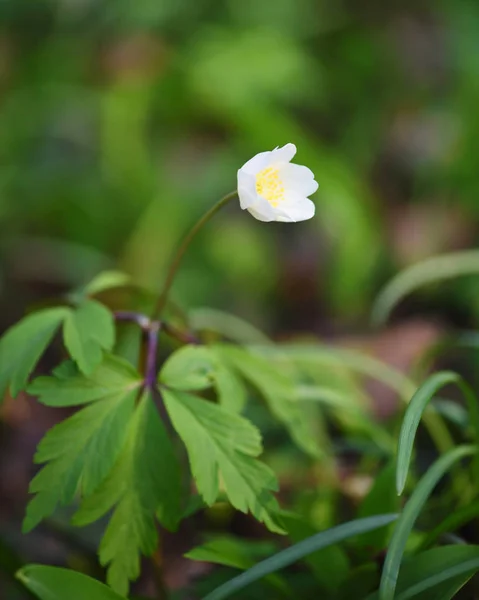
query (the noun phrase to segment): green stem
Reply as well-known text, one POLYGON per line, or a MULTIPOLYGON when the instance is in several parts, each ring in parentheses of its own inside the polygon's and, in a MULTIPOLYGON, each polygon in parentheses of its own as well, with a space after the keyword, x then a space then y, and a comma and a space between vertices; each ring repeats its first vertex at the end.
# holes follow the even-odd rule
POLYGON ((178 249, 171 263, 161 292, 159 296, 151 318, 154 320, 158 319, 167 302, 169 293, 181 261, 185 253, 191 242, 199 230, 224 206, 231 200, 237 196, 237 192, 235 191, 226 195, 222 198, 204 214, 202 218, 195 224, 183 240, 178 249))

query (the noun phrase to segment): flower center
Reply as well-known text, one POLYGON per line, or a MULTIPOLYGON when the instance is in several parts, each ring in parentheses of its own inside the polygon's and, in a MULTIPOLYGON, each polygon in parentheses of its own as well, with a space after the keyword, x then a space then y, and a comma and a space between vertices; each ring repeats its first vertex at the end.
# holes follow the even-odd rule
POLYGON ((256 190, 258 194, 269 202, 274 207, 276 207, 280 201, 284 200, 284 187, 279 175, 279 169, 272 167, 268 167, 260 171, 256 176, 256 190))

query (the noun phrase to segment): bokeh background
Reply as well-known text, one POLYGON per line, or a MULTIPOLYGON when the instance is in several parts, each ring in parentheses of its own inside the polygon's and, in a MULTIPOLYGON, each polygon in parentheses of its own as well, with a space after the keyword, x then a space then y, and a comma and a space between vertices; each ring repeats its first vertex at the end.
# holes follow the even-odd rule
MULTIPOLYGON (((6 329, 30 308, 85 282, 102 269, 121 268, 153 290, 161 284, 166 263, 183 232, 215 201, 236 186, 236 170, 254 154, 293 141, 298 147, 296 161, 313 169, 319 184, 316 219, 296 225, 259 223, 233 203, 198 236, 178 278, 173 296, 184 306, 209 306, 235 313, 279 339, 316 336, 331 343, 351 343, 367 348, 403 370, 444 329, 475 326, 479 319, 479 284, 473 277, 422 292, 401 305, 390 328, 375 333, 370 326, 370 305, 380 289, 395 272, 430 255, 473 247, 478 236, 479 186, 477 140, 479 136, 479 3, 475 0, 390 0, 120 0, 0 0, 0 329, 6 329)), ((2 512, 10 538, 23 509, 33 447, 55 417, 21 402, 3 411, 2 512)), ((377 392, 378 413, 387 412, 391 399, 377 392)))

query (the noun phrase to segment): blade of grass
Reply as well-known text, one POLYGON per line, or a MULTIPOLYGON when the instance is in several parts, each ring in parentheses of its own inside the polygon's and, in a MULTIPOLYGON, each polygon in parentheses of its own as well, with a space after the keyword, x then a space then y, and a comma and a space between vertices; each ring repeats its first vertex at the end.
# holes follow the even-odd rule
POLYGON ((255 565, 255 566, 217 588, 207 595, 203 600, 223 600, 239 590, 271 573, 275 572, 294 563, 304 557, 316 551, 338 543, 351 537, 385 526, 399 517, 395 514, 384 514, 348 522, 319 533, 296 544, 255 565))
POLYGON ((453 372, 445 371, 433 374, 416 391, 407 407, 403 420, 399 437, 396 477, 396 488, 399 495, 403 492, 407 477, 412 455, 415 437, 421 419, 428 403, 440 389, 449 384, 455 384, 463 394, 469 410, 470 420, 473 427, 475 440, 479 440, 479 406, 474 393, 459 375, 453 372))
POLYGON ((446 254, 430 258, 405 269, 393 278, 384 288, 377 298, 372 311, 372 320, 375 325, 383 324, 388 318, 395 306, 407 295, 419 288, 431 283, 461 276, 474 274, 479 272, 479 250, 470 250, 446 254))
POLYGON ((428 470, 420 480, 409 500, 406 504, 395 527, 391 538, 382 573, 379 590, 379 600, 394 600, 395 591, 399 572, 406 544, 415 522, 422 509, 438 482, 451 467, 460 460, 477 452, 477 446, 461 446, 440 457, 428 470))

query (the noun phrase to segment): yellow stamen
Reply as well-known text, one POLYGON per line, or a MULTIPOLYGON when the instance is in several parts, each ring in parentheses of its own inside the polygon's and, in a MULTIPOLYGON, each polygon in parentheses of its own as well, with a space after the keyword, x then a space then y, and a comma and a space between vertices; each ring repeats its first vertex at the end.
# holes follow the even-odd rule
POLYGON ((273 207, 277 207, 279 202, 284 199, 284 187, 279 175, 279 169, 272 167, 267 167, 258 173, 256 177, 256 187, 257 193, 268 201, 273 207))

